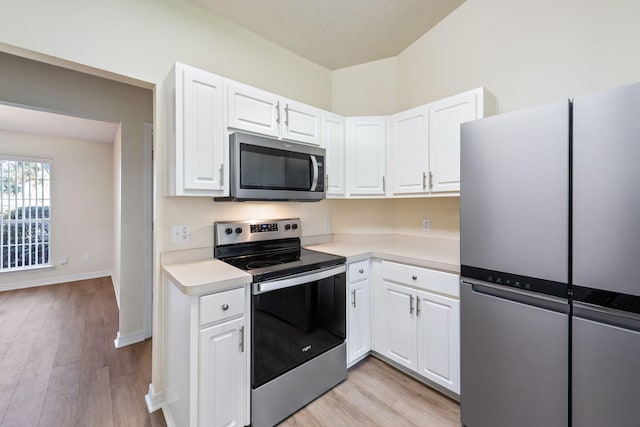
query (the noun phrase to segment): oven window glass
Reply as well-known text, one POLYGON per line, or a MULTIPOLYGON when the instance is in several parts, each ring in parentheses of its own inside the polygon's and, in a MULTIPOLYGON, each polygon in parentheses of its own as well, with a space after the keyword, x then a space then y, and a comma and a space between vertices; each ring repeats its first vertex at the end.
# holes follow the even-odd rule
POLYGON ((252 296, 252 387, 256 388, 328 350, 344 342, 346 335, 345 331, 346 317, 345 295, 346 274, 342 273, 332 277, 292 287, 272 291, 252 296))
POLYGON ((305 154, 245 144, 240 144, 240 159, 241 165, 240 184, 241 188, 250 189, 293 190, 305 191, 310 189, 313 172, 313 165, 309 155, 305 154))

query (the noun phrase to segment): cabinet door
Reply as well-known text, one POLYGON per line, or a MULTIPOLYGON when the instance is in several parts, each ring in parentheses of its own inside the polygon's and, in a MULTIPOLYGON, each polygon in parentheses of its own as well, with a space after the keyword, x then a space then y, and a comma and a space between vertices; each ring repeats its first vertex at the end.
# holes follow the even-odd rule
POLYGON ((350 179, 350 194, 355 195, 384 195, 386 191, 386 178, 385 174, 386 162, 386 118, 347 118, 347 143, 349 155, 350 179))
POLYGON ((283 117, 282 138, 311 144, 320 145, 321 141, 321 110, 307 105, 284 99, 280 101, 283 117))
POLYGON ((346 153, 345 146, 345 121, 344 117, 331 113, 323 112, 323 145, 326 151, 325 162, 325 170, 326 172, 325 185, 327 196, 332 195, 344 196, 345 192, 345 157, 346 153))
POLYGON ((246 409, 245 388, 247 384, 245 378, 247 366, 247 354, 244 350, 245 337, 244 330, 244 317, 205 329, 200 331, 199 370, 199 426, 243 426, 249 423, 245 418, 246 409))
POLYGON ((383 321, 382 325, 383 329, 381 336, 380 350, 383 355, 412 370, 417 370, 416 361, 416 355, 417 351, 416 338, 415 291, 405 286, 383 282, 383 300, 380 306, 376 305, 377 308, 382 308, 383 321))
POLYGON ((428 111, 426 107, 420 107, 393 116, 393 137, 392 141, 393 151, 393 194, 420 193, 425 193, 429 191, 427 181, 429 170, 428 147, 428 111))
POLYGON ((460 344, 459 301, 454 299, 417 290, 417 308, 418 358, 418 373, 440 385, 456 393, 460 394, 460 364, 459 360, 460 344))
POLYGON ((347 359, 347 363, 350 364, 368 353, 371 349, 371 310, 370 281, 367 279, 349 285, 349 295, 347 300, 349 304, 348 311, 347 359))
POLYGON ((460 191, 460 124, 477 118, 477 92, 473 91, 437 102, 429 106, 430 162, 430 169, 431 175, 430 180, 432 192, 460 191))
POLYGON ((227 126, 230 128, 252 132, 275 137, 279 137, 279 128, 281 117, 280 104, 277 97, 273 94, 243 85, 233 84, 229 84, 227 92, 227 102, 228 108, 227 115, 228 121, 227 126))
POLYGON ((179 98, 180 91, 177 92, 176 101, 182 103, 183 112, 176 111, 178 123, 182 122, 182 133, 176 128, 177 138, 182 137, 183 159, 181 163, 179 152, 176 158, 176 175, 179 168, 183 171, 183 190, 222 190, 223 186, 224 163, 223 88, 223 79, 207 72, 183 65, 181 75, 177 69, 178 79, 182 78, 182 101, 179 98))

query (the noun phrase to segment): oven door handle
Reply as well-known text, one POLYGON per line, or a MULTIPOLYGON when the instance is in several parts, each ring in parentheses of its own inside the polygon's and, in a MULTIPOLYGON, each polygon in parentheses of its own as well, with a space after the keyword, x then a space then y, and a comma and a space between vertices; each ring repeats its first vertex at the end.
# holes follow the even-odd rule
POLYGON ((268 281, 253 284, 253 294, 255 295, 271 291, 295 286, 323 279, 342 273, 346 272, 346 266, 343 264, 338 266, 326 268, 325 269, 302 273, 284 278, 268 281))

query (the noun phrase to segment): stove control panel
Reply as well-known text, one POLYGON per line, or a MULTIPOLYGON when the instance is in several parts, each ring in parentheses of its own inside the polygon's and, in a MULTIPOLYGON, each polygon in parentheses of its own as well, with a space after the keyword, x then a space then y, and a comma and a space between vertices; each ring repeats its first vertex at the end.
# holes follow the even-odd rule
POLYGON ((255 220, 224 222, 214 222, 214 242, 215 246, 258 241, 273 240, 289 238, 301 238, 301 220, 298 218, 290 219, 268 220, 255 220))

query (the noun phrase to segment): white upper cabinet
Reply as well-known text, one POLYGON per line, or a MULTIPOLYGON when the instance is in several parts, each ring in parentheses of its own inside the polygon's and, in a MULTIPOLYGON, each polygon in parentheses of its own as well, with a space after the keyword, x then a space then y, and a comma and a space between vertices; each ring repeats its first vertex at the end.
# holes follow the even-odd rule
POLYGON ((167 194, 176 196, 189 195, 220 196, 229 194, 224 184, 227 173, 225 160, 227 151, 224 143, 225 137, 223 120, 224 94, 224 79, 212 74, 177 62, 166 80, 167 96, 168 127, 167 132, 167 161, 168 173, 167 194))
POLYGON ((460 192, 460 123, 484 117, 487 113, 484 108, 486 103, 490 114, 495 113, 495 101, 483 88, 479 88, 429 104, 429 152, 429 166, 431 174, 430 181, 432 192, 460 192))
POLYGON ((321 110, 301 103, 296 102, 250 86, 229 82, 227 93, 227 124, 229 128, 251 132, 269 136, 317 145, 321 144, 321 110))
POLYGON ((392 142, 393 164, 393 194, 421 194, 429 192, 428 184, 429 164, 429 139, 428 126, 429 114, 427 106, 423 106, 393 115, 393 135, 392 142))
POLYGON ((249 86, 235 83, 229 83, 227 87, 227 123, 228 127, 275 137, 279 137, 279 124, 281 120, 280 106, 279 101, 277 96, 265 91, 260 90, 249 86))
POLYGON ((280 100, 280 107, 282 110, 282 118, 281 137, 285 139, 319 145, 321 144, 321 110, 310 106, 286 99, 280 100))
POLYGON ((347 129, 347 155, 348 159, 347 168, 350 185, 349 184, 350 195, 384 196, 386 192, 386 157, 387 123, 386 117, 351 117, 346 119, 347 129))
POLYGON ((325 172, 326 170, 325 184, 326 192, 328 197, 335 196, 344 196, 346 188, 345 169, 346 143, 345 145, 345 118, 339 115, 324 111, 322 114, 322 121, 323 147, 326 151, 325 162, 325 172))

